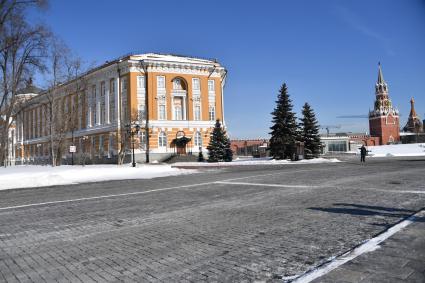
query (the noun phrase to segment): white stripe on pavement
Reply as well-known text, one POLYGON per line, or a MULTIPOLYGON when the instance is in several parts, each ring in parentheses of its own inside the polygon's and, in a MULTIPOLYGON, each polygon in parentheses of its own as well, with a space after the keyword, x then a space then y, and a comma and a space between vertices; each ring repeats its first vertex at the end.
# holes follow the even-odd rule
POLYGON ((135 195, 144 194, 153 192, 164 191, 183 188, 187 188, 205 185, 213 184, 215 182, 210 182, 206 183, 203 183, 187 185, 173 187, 156 189, 138 192, 125 193, 119 194, 114 194, 91 197, 74 199, 65 200, 53 201, 49 202, 37 203, 22 205, 3 207, 0 208, 0 211, 3 210, 30 207, 39 206, 52 204, 65 203, 75 202, 89 200, 93 200, 100 199, 117 197, 135 195))
MULTIPOLYGON (((185 185, 165 188, 155 189, 144 191, 118 194, 114 194, 98 196, 82 198, 63 200, 54 201, 28 204, 20 205, 5 207, 0 207, 0 211, 5 210, 23 208, 40 206, 53 204, 68 203, 83 201, 109 198, 129 196, 132 195, 137 195, 155 192, 166 191, 170 190, 188 188, 207 185, 216 184, 216 181, 209 182, 185 185)), ((265 176, 278 175, 284 173, 289 173, 284 171, 282 172, 272 173, 242 177, 227 179, 223 180, 223 182, 234 180, 246 179, 251 178, 256 178, 265 176)), ((308 171, 307 169, 303 171, 308 171)), ((293 173, 297 173, 292 171, 291 171, 293 173)))
POLYGON ((221 184, 239 185, 252 186, 273 187, 292 188, 318 188, 319 186, 298 185, 292 185, 274 184, 256 183, 237 182, 219 181, 218 181, 214 183, 221 184))
POLYGON ((375 188, 362 188, 360 189, 367 190, 379 191, 383 192, 398 193, 419 194, 425 194, 425 191, 413 190, 391 190, 375 188))
MULTIPOLYGON (((295 280, 291 281, 293 283, 307 283, 312 281, 328 273, 342 265, 365 253, 374 251, 381 246, 378 245, 396 233, 400 231, 415 221, 419 217, 425 216, 425 210, 422 210, 393 226, 384 232, 375 237, 368 240, 362 244, 358 246, 352 250, 343 254, 324 264, 297 277, 295 280)), ((284 280, 292 280, 294 277, 288 278, 283 277, 284 280)))

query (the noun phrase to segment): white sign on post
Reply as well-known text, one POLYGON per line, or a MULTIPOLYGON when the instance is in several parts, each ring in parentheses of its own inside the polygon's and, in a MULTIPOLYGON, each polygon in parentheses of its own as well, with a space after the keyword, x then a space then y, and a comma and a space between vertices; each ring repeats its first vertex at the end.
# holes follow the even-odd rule
POLYGON ((70 154, 71 153, 75 153, 76 151, 76 146, 70 146, 69 149, 70 154))

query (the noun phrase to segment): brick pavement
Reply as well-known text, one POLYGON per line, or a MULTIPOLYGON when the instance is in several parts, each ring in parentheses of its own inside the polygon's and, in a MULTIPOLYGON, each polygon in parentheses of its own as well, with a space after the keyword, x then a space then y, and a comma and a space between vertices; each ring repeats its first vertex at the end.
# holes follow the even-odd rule
POLYGON ((311 282, 314 283, 329 283, 333 282, 350 283, 374 283, 378 283, 382 282, 391 283, 405 282, 410 283, 425 283, 425 217, 418 217, 412 224, 392 236, 382 243, 377 250, 363 254, 325 275, 311 282))
POLYGON ((379 160, 364 167, 354 163, 237 168, 195 174, 191 176, 103 183, 0 192, 0 207, 30 203, 36 201, 51 201, 113 193, 143 191, 151 189, 199 183, 210 183, 202 186, 143 194, 67 203, 61 203, 14 209, 0 210, 0 282, 187 282, 238 282, 267 281, 279 282, 281 277, 300 274, 313 267, 369 238, 400 219, 425 206, 425 194, 400 192, 400 189, 423 190, 424 160, 412 162, 401 160, 380 163, 379 160), (265 184, 261 186, 213 183, 234 178, 244 178, 243 182, 265 184), (294 185, 294 187, 271 187, 266 184, 294 185), (296 185, 308 186, 300 188, 296 185))

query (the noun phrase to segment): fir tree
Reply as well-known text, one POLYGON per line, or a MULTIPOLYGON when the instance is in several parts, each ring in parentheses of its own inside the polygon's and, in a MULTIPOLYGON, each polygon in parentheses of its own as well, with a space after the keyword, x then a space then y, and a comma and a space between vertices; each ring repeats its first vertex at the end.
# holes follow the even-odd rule
POLYGON ((233 153, 231 149, 231 143, 230 139, 226 136, 225 135, 226 142, 225 140, 224 157, 224 161, 227 162, 231 162, 233 158, 233 153))
POLYGON ((321 144, 319 132, 319 126, 313 110, 308 103, 305 103, 303 107, 302 112, 303 118, 302 116, 300 126, 301 141, 303 141, 305 149, 309 150, 313 156, 317 157, 319 155, 321 148, 321 144))
POLYGON ((210 141, 208 147, 207 146, 208 152, 208 161, 210 162, 227 161, 231 161, 232 157, 230 153, 226 150, 228 147, 230 151, 230 142, 226 135, 225 129, 224 131, 219 120, 216 120, 215 126, 211 135, 210 141))
POLYGON ((276 107, 272 113, 272 122, 270 143, 269 147, 271 156, 276 159, 280 159, 293 158, 296 151, 296 147, 295 143, 298 137, 298 133, 295 113, 292 110, 293 106, 288 94, 285 82, 280 89, 276 103, 276 107))

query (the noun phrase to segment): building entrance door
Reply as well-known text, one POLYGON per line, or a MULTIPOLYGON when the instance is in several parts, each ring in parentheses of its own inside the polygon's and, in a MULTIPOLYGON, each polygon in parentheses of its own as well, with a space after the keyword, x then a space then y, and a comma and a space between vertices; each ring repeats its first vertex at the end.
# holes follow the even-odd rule
POLYGON ((177 145, 177 149, 176 147, 177 153, 179 155, 186 155, 186 145, 177 145))

